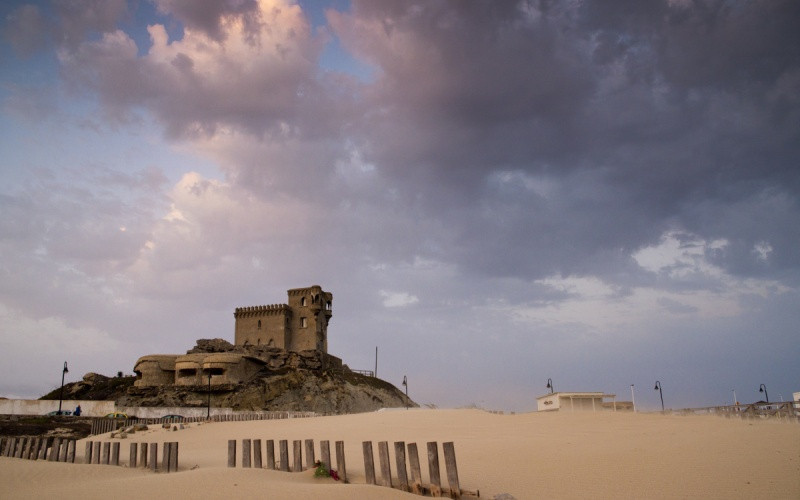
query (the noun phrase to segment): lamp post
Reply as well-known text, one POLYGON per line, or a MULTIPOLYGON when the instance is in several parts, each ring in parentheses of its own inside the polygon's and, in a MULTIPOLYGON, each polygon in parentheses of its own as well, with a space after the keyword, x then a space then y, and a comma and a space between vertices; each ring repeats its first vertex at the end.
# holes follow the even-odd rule
POLYGON ((654 390, 658 390, 660 395, 662 409, 662 413, 664 412, 664 408, 663 395, 662 388, 660 382, 661 381, 656 381, 655 385, 654 390))
POLYGON ((403 380, 402 385, 405 386, 406 398, 406 409, 410 408, 409 407, 408 391, 407 376, 404 375, 404 379, 403 380))
POLYGON ((635 405, 634 388, 634 384, 632 384, 630 385, 632 401, 633 410, 635 413, 636 409, 635 405))
POLYGON ((765 394, 766 402, 769 403, 769 399, 767 389, 765 385, 764 384, 760 384, 759 392, 763 392, 765 394))
POLYGON ((63 390, 65 374, 68 372, 68 368, 67 363, 65 360, 63 367, 62 373, 62 377, 59 402, 58 415, 62 415, 62 410, 63 390))
POLYGON ((210 368, 209 367, 208 376, 208 393, 207 414, 207 419, 210 419, 210 405, 211 385, 211 380, 212 372, 210 368))
POLYGON ((549 389, 550 389, 550 393, 553 394, 554 392, 554 387, 551 378, 548 378, 546 388, 549 389))
POLYGON ((735 389, 732 389, 733 395, 733 403, 735 407, 738 403, 736 396, 736 394, 735 389))

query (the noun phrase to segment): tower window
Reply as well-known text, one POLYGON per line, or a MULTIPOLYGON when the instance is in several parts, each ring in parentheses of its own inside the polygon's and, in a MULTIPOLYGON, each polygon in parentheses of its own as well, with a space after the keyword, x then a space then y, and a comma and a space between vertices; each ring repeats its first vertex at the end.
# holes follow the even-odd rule
POLYGON ((303 317, 301 318, 300 319, 300 327, 302 328, 306 328, 307 326, 307 318, 303 317))
POLYGON ((306 297, 302 297, 301 300, 301 306, 305 306, 307 305, 307 301, 306 297))
POLYGON ((257 327, 259 329, 261 329, 262 325, 262 324, 261 320, 258 320, 257 327))

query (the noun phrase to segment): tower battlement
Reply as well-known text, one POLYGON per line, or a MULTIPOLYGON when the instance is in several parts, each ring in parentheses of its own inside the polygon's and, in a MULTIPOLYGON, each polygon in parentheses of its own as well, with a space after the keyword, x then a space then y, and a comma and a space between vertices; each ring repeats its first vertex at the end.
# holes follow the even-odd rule
POLYGON ((307 287, 287 290, 288 304, 279 304, 238 307, 234 310, 235 324, 235 346, 251 345, 263 345, 297 352, 305 350, 314 350, 327 353, 327 326, 332 316, 332 294, 323 290, 318 284, 307 287))

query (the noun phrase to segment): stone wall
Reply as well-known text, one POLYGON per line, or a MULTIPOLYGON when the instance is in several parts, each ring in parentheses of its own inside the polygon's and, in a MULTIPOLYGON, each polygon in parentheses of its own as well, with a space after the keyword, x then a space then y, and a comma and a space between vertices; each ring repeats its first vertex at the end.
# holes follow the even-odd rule
MULTIPOLYGON (((59 400, 38 400, 16 399, 0 399, 0 414, 25 415, 44 415, 50 412, 58 410, 59 400)), ((68 400, 62 401, 62 410, 74 411, 75 407, 80 405, 82 410, 82 416, 90 416, 101 417, 107 414, 115 411, 115 401, 68 400)))

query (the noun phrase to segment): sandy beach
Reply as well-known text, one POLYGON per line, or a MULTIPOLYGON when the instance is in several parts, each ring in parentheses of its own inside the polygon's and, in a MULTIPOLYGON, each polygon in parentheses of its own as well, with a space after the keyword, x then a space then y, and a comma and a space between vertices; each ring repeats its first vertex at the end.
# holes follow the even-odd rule
MULTIPOLYGON (((506 493, 518 498, 800 498, 800 425, 778 421, 741 421, 712 416, 669 416, 620 412, 498 415, 478 410, 398 410, 352 415, 266 421, 190 424, 178 432, 152 427, 121 441, 121 466, 83 465, 84 441, 78 441, 76 464, 69 464, 0 458, 0 482, 3 498, 318 498, 412 498, 416 495, 383 487, 366 485, 361 442, 371 440, 374 444, 377 464, 377 441, 417 443, 423 455, 427 441, 441 442, 454 441, 462 489, 479 490, 483 499, 506 493), (313 477, 313 470, 296 473, 227 467, 227 440, 260 439, 314 440, 319 458, 319 440, 344 441, 349 484, 313 477), (127 467, 129 442, 180 442, 180 461, 178 473, 156 473, 127 467)), ((421 455, 423 480, 428 478, 426 458, 421 455)), ((107 442, 108 434, 91 438, 107 442)), ((446 485, 443 460, 442 481, 446 485)))

